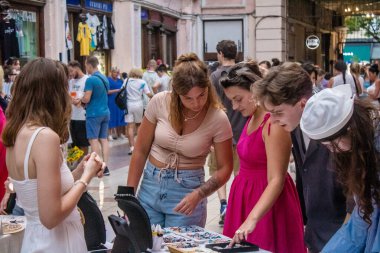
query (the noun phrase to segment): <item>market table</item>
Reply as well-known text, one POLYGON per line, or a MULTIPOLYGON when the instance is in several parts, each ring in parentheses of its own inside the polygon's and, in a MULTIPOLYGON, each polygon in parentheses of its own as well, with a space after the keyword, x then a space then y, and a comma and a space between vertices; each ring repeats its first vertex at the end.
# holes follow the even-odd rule
POLYGON ((6 234, 2 234, 1 235, 2 231, 0 228, 0 252, 3 253, 19 253, 21 250, 22 243, 24 235, 24 229, 26 224, 26 220, 25 216, 0 215, 1 222, 0 223, 2 226, 9 222, 11 220, 17 221, 18 223, 22 224, 22 230, 17 232, 6 234))

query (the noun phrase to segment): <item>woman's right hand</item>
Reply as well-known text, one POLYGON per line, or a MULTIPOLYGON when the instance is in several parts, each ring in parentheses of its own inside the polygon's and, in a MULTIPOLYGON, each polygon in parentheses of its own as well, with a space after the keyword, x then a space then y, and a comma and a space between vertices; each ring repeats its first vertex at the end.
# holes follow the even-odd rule
POLYGON ((10 193, 8 192, 6 192, 2 200, 1 199, 0 208, 0 215, 7 215, 7 212, 6 214, 5 210, 7 207, 8 202, 10 195, 10 193))
POLYGON ((84 162, 84 170, 82 176, 82 177, 85 181, 85 182, 89 183, 93 177, 101 175, 101 173, 100 173, 104 168, 104 164, 101 158, 94 152, 93 151, 87 161, 84 162))

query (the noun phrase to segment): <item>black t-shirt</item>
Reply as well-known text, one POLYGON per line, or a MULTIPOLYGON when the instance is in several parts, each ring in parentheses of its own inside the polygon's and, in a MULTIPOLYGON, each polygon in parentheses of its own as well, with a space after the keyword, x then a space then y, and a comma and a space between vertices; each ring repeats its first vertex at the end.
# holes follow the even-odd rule
POLYGON ((10 18, 9 22, 3 21, 0 22, 0 40, 3 59, 4 60, 8 59, 11 57, 15 57, 19 58, 20 57, 18 40, 16 36, 16 27, 15 20, 10 18))

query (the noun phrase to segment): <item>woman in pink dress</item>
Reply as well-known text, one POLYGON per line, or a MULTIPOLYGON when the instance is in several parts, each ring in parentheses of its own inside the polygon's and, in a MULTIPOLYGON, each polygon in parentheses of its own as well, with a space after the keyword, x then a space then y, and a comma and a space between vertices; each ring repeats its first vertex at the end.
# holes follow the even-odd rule
POLYGON ((250 90, 251 85, 261 79, 261 73, 256 62, 238 63, 230 68, 227 75, 220 80, 221 84, 227 97, 232 101, 233 109, 241 112, 243 116, 250 116, 238 142, 237 149, 240 160, 240 169, 232 184, 228 202, 229 204, 226 216, 223 234, 234 239, 229 246, 244 240, 253 243, 266 250, 277 253, 301 253, 305 252, 303 225, 301 210, 295 185, 287 172, 291 148, 291 137, 279 124, 271 124, 270 115, 256 101, 250 90))

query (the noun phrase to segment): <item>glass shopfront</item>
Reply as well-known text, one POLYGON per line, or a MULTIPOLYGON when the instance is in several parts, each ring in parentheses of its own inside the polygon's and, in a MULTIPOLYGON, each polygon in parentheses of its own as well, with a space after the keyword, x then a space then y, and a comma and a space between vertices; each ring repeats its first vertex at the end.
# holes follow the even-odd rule
POLYGON ((34 2, 25 1, 21 4, 9 0, 11 7, 7 12, 2 15, 2 19, 0 22, 0 36, 1 58, 1 62, 3 63, 10 57, 15 57, 19 58, 22 65, 31 60, 37 57, 44 56, 43 22, 43 11, 44 1, 32 1, 34 2))

